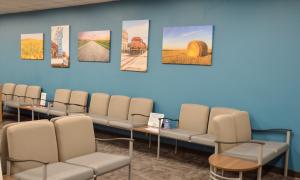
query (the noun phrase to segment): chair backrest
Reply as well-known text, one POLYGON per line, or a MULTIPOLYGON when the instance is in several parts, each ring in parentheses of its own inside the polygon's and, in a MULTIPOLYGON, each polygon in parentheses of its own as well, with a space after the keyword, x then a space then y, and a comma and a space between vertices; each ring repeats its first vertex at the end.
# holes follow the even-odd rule
POLYGON ((40 101, 39 101, 38 97, 39 99, 41 95, 41 87, 39 86, 28 86, 26 93, 26 95, 25 102, 28 103, 35 105, 38 105, 40 101))
POLYGON ((89 113, 98 115, 107 116, 109 103, 110 97, 111 96, 105 93, 93 93, 91 99, 89 109, 89 113))
MULTIPOLYGON (((229 114, 225 114, 217 116, 213 119, 213 125, 214 125, 216 141, 231 142, 235 142, 250 141, 251 139, 251 126, 250 122, 249 115, 248 113, 244 111, 239 111, 241 112, 236 112, 229 114)), ((219 147, 218 152, 222 152, 233 147, 237 145, 238 144, 221 144, 219 147)))
POLYGON ((4 93, 2 96, 2 101, 11 101, 13 96, 11 95, 3 95, 6 94, 13 94, 15 89, 16 84, 12 83, 5 83, 4 85, 3 83, 2 89, 2 93, 4 93))
POLYGON ((53 121, 56 131, 57 140, 58 144, 59 160, 61 161, 65 161, 71 158, 80 156, 92 153, 96 151, 95 134, 94 135, 93 123, 90 117, 81 115, 76 116, 75 115, 71 116, 68 116, 57 118, 53 121))
POLYGON ((152 99, 142 98, 131 98, 130 103, 128 116, 128 120, 131 120, 138 123, 145 123, 145 126, 147 123, 149 118, 148 117, 138 116, 132 116, 132 114, 142 114, 148 116, 149 116, 153 109, 153 101, 152 99))
POLYGON ((64 104, 63 103, 69 103, 70 98, 71 90, 67 89, 57 89, 55 92, 54 101, 58 101, 53 103, 53 109, 59 110, 66 111, 67 106, 64 104), (59 102, 60 102, 62 103, 58 103, 59 102))
POLYGON ((16 85, 13 98, 13 101, 22 102, 26 101, 25 100, 25 97, 28 86, 23 84, 20 84, 16 85))
POLYGON ((85 91, 72 91, 71 94, 69 102, 71 104, 68 108, 69 112, 86 112, 87 101, 88 97, 88 93, 85 91), (73 104, 75 105, 72 105, 73 104))
POLYGON ((7 160, 9 156, 8 153, 7 135, 7 128, 13 125, 17 124, 19 123, 11 123, 6 125, 2 128, 1 139, 1 158, 2 170, 3 174, 6 174, 7 160))
POLYGON ((234 112, 238 112, 241 110, 231 108, 219 107, 214 107, 212 108, 211 108, 209 117, 208 126, 208 134, 210 134, 214 135, 215 133, 214 126, 212 122, 212 121, 216 116, 224 114, 230 114, 234 112))
POLYGON ((179 123, 179 128, 182 129, 183 129, 196 132, 200 134, 205 134, 207 131, 207 127, 209 111, 209 107, 204 105, 194 104, 182 104, 180 112, 179 123))
MULTIPOLYGON (((54 125, 47 120, 41 120, 37 121, 24 122, 7 127, 7 137, 8 151, 9 157, 14 159, 21 160, 35 160, 52 163, 54 162, 58 162, 58 156, 57 143, 54 125)), ((11 173, 14 174, 32 168, 41 166, 41 164, 33 162, 24 162, 20 163, 12 163, 11 173)))
POLYGON ((127 120, 129 107, 130 102, 130 98, 127 96, 116 95, 112 95, 110 99, 108 111, 108 117, 116 118, 124 120, 127 120))

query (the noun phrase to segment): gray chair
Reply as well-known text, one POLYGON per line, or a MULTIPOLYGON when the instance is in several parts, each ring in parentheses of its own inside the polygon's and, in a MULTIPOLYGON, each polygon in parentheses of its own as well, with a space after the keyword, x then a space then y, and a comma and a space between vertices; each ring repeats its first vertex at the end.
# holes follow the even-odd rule
POLYGON ((4 106, 5 107, 4 109, 10 108, 14 108, 18 110, 18 122, 20 122, 20 106, 26 104, 25 98, 26 100, 26 94, 28 86, 29 85, 19 84, 17 86, 16 84, 15 90, 12 96, 12 100, 8 101, 5 101, 4 106))
MULTIPOLYGON (((176 140, 175 153, 177 150, 177 140, 185 141, 190 142, 192 137, 193 136, 198 135, 202 135, 206 133, 208 121, 209 111, 209 107, 203 105, 195 104, 182 104, 180 112, 180 114, 179 121, 177 120, 174 121, 178 121, 178 128, 172 129, 163 129, 159 128, 158 140, 157 157, 159 160, 160 152, 160 138, 163 137, 174 139, 176 140)), ((166 119, 173 120, 169 118, 164 118, 162 119, 166 119)))
POLYGON ((59 162, 59 157, 58 155, 59 151, 54 124, 46 120, 42 120, 38 121, 24 122, 16 124, 11 124, 5 127, 6 147, 1 149, 7 149, 6 157, 2 155, 2 160, 7 162, 7 175, 13 175, 15 179, 29 180, 86 180, 94 178, 93 170, 90 168, 74 165, 67 163, 59 162))
POLYGON ((108 139, 101 139, 95 138, 94 130, 93 126, 93 122, 90 117, 82 115, 71 115, 71 116, 55 118, 56 119, 51 120, 54 124, 56 131, 56 135, 58 144, 59 154, 59 160, 66 163, 83 167, 87 167, 93 169, 94 173, 96 177, 123 167, 128 166, 129 168, 129 179, 131 179, 131 163, 133 147, 133 139, 122 138, 108 139), (119 155, 107 153, 98 152, 96 144, 96 141, 109 141, 111 140, 122 140, 129 141, 129 155, 119 155))
POLYGON ((58 116, 62 116, 67 115, 67 110, 70 99, 71 94, 71 90, 67 89, 57 89, 55 92, 54 99, 53 101, 49 100, 47 100, 48 104, 47 107, 38 106, 34 106, 32 109, 32 117, 34 120, 34 113, 36 112, 39 114, 45 114, 49 116, 52 115, 58 116))
POLYGON ((220 115, 214 118, 214 127, 216 138, 215 153, 219 153, 228 156, 236 157, 248 160, 257 162, 261 166, 258 170, 257 179, 261 179, 262 170, 262 166, 266 164, 277 157, 283 154, 285 155, 284 176, 287 176, 288 170, 289 148, 291 134, 291 130, 287 129, 280 129, 258 130, 252 130, 248 112, 239 111, 241 112, 235 112, 230 114, 220 115), (252 132, 267 133, 281 133, 286 134, 286 138, 285 142, 266 141, 256 140, 252 140, 252 132))
POLYGON ((9 101, 13 100, 12 99, 16 84, 12 83, 6 83, 2 85, 2 102, 9 101))

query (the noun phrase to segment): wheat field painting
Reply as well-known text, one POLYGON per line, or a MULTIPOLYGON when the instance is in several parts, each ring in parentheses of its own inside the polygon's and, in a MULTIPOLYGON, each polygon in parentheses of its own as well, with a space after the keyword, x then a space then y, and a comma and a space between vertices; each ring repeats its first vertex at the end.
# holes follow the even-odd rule
POLYGON ((41 33, 37 33, 39 34, 21 34, 21 59, 26 60, 43 60, 44 58, 44 51, 43 34, 41 33))
POLYGON ((213 26, 208 25, 206 26, 199 26, 177 27, 168 27, 164 28, 163 33, 163 42, 162 59, 162 63, 167 64, 187 64, 208 65, 212 65, 212 48, 213 30, 213 26))

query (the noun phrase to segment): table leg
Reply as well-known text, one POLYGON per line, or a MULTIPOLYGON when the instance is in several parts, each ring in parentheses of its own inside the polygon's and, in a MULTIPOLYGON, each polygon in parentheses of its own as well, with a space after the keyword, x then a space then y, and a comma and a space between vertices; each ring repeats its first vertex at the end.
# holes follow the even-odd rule
POLYGON ((149 134, 149 139, 148 137, 149 141, 148 144, 149 142, 148 146, 150 150, 151 146, 151 134, 149 134))
POLYGON ((239 179, 242 180, 243 178, 243 172, 241 170, 239 173, 239 179))

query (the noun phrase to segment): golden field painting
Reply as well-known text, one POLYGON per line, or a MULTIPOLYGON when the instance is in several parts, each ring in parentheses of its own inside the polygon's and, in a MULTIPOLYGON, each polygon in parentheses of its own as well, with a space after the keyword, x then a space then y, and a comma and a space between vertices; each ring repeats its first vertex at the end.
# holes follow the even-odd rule
POLYGON ((21 34, 21 59, 28 60, 43 60, 44 58, 44 49, 43 34, 41 33, 37 33, 39 34, 21 34))
POLYGON ((163 35, 162 63, 167 64, 187 64, 208 65, 212 65, 212 48, 213 30, 213 26, 209 25, 207 26, 199 26, 177 27, 170 27, 164 28, 163 35))

